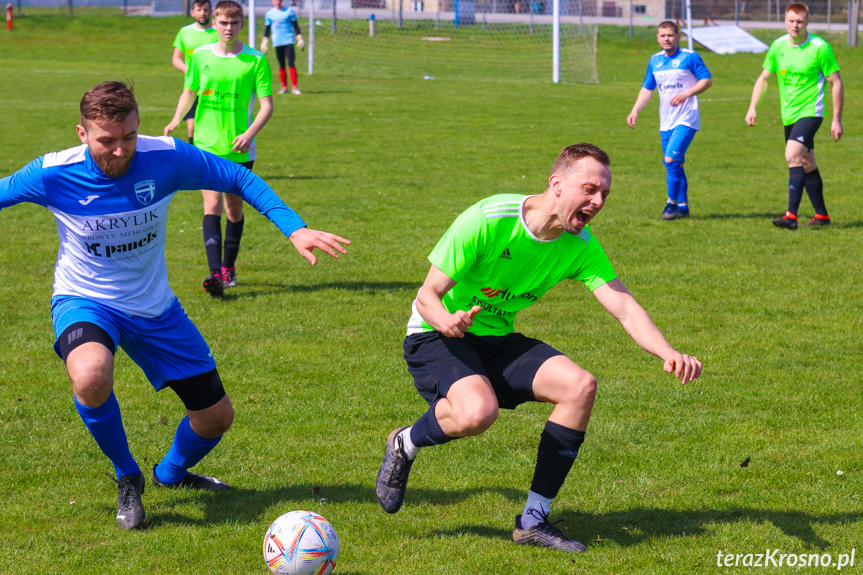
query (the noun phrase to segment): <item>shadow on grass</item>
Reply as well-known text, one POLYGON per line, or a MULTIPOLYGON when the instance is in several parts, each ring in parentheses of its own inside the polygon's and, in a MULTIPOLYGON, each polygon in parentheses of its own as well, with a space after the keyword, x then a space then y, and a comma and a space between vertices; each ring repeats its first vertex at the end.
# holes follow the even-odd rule
MULTIPOLYGON (((772 220, 778 217, 777 213, 728 214, 706 214, 704 215, 698 214, 691 219, 697 220, 716 220, 739 219, 763 219, 772 222, 772 220)), ((852 221, 840 222, 833 221, 830 226, 809 226, 808 228, 814 230, 841 229, 850 229, 863 228, 863 221, 852 221)), ((800 228, 807 228, 805 218, 801 217, 800 228)))
POLYGON ((282 180, 322 180, 337 179, 337 176, 327 176, 305 175, 297 176, 269 174, 265 172, 261 174, 257 174, 265 181, 282 180))
MULTIPOLYGON (((820 525, 833 525, 863 521, 863 513, 845 513, 818 515, 801 512, 742 508, 712 511, 636 508, 628 510, 603 514, 594 514, 575 512, 559 514, 566 522, 557 525, 568 537, 582 542, 589 546, 609 541, 624 547, 642 544, 656 538, 671 537, 690 537, 707 533, 706 527, 712 525, 744 522, 751 523, 771 523, 787 536, 798 539, 808 546, 820 549, 828 549, 832 544, 815 533, 814 527, 820 525)), ((471 534, 479 537, 509 540, 512 535, 512 528, 498 529, 483 525, 467 525, 458 529, 429 533, 430 537, 471 534)))
MULTIPOLYGON (((250 523, 266 520, 262 515, 274 506, 283 507, 285 512, 295 509, 309 509, 326 515, 326 507, 343 503, 364 504, 379 508, 373 485, 348 484, 344 485, 315 485, 306 484, 259 490, 235 488, 226 492, 206 492, 182 490, 173 491, 169 497, 157 504, 148 504, 146 494, 143 501, 147 509, 147 528, 153 528, 168 524, 205 525, 224 522, 250 523), (184 507, 190 504, 203 506, 203 519, 194 519, 173 510, 179 507, 184 507)), ((478 487, 453 491, 421 488, 410 491, 408 504, 415 503, 437 506, 450 506, 490 492, 497 493, 515 504, 521 502, 525 495, 522 489, 492 489, 478 487)), ((380 510, 381 516, 386 516, 385 512, 380 510)))
POLYGON ((716 214, 696 214, 697 218, 693 219, 713 220, 736 219, 762 219, 771 221, 779 216, 778 212, 772 212, 768 213, 761 213, 739 214, 730 213, 716 214))
POLYGON ((707 526, 721 524, 744 523, 770 523, 786 535, 797 539, 809 546, 821 549, 829 548, 831 544, 816 533, 814 527, 820 525, 833 525, 863 521, 863 513, 812 514, 804 512, 739 507, 720 510, 679 510, 648 508, 639 508, 604 514, 595 514, 575 512, 563 513, 562 516, 572 528, 568 530, 570 535, 576 539, 590 541, 597 539, 613 541, 622 546, 636 545, 657 537, 679 537, 705 534, 707 526))
MULTIPOLYGON (((824 514, 739 507, 720 510, 688 510, 639 507, 615 512, 594 514, 577 511, 558 511, 554 517, 566 520, 557 526, 568 536, 589 545, 609 541, 621 546, 641 545, 655 538, 688 537, 708 534, 708 526, 738 523, 770 523, 787 536, 795 538, 813 548, 828 549, 832 544, 816 533, 817 526, 863 522, 863 512, 824 514)), ((326 516, 326 507, 343 503, 364 504, 377 508, 377 500, 372 485, 347 484, 318 485, 306 484, 260 490, 234 489, 228 492, 212 493, 177 491, 166 501, 150 506, 147 523, 149 529, 168 524, 205 525, 226 522, 250 523, 267 521, 266 512, 275 506, 284 510, 311 509, 326 516), (185 507, 191 503, 203 506, 203 519, 194 519, 173 510, 177 507, 185 507)), ((513 519, 525 496, 523 489, 492 489, 478 487, 457 490, 418 488, 409 491, 407 503, 447 507, 493 492, 513 503, 513 519)), ((429 531, 428 537, 472 535, 483 538, 509 540, 513 534, 511 524, 500 528, 485 524, 469 524, 455 529, 429 531)))
POLYGON ((229 291, 225 293, 224 299, 256 298, 283 292, 289 292, 308 293, 329 290, 343 290, 353 292, 368 292, 373 295, 378 292, 398 292, 408 290, 416 291, 420 286, 421 282, 354 282, 347 281, 343 282, 334 282, 306 285, 292 285, 272 283, 264 283, 244 284, 243 292, 235 291, 229 291))

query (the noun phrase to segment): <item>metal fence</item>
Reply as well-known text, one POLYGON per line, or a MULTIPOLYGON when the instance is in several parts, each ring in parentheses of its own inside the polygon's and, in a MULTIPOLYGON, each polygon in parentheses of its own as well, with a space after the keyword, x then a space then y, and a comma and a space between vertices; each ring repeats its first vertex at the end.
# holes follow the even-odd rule
MULTIPOLYGON (((785 8, 790 2, 779 0, 698 0, 691 3, 692 19, 707 23, 720 20, 750 22, 783 23, 785 8)), ((810 12, 810 21, 821 23, 831 22, 836 23, 847 23, 851 2, 844 0, 815 0, 806 2, 810 12)), ((685 0, 669 0, 665 3, 666 9, 666 17, 670 19, 685 19, 685 0)))
MULTIPOLYGON (((405 19, 434 19, 441 14, 460 14, 469 26, 477 18, 512 15, 550 15, 552 11, 552 0, 293 0, 301 13, 306 13, 312 2, 321 17, 331 12, 333 17, 350 19, 367 18, 369 9, 376 11, 378 18, 405 19)), ((686 20, 686 0, 602 0, 587 2, 580 0, 560 0, 560 16, 579 17, 592 24, 654 26, 664 19, 686 20)), ((751 28, 761 26, 781 29, 788 0, 691 0, 691 12, 694 26, 733 22, 751 28)), ((61 13, 67 9, 72 16, 76 8, 104 7, 120 8, 130 15, 159 15, 188 13, 190 0, 10 0, 20 16, 28 7, 54 8, 61 13)), ((859 8, 859 0, 855 4, 850 0, 811 0, 807 2, 810 12, 810 20, 817 29, 835 25, 837 32, 847 31, 851 10, 859 8)), ((270 6, 268 0, 256 0, 256 11, 260 17, 270 6)), ((241 4, 248 6, 248 0, 240 0, 241 4)))

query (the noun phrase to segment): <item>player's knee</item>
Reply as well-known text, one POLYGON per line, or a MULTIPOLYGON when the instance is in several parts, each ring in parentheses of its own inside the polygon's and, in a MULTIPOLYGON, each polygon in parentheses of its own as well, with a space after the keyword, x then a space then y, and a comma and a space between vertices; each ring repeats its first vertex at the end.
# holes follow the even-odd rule
POLYGON ((666 166, 680 163, 675 159, 669 156, 664 156, 663 160, 666 165, 666 166))
POLYGON ((494 402, 482 402, 477 405, 472 405, 464 409, 458 411, 455 420, 459 429, 459 435, 468 436, 481 434, 490 428, 497 419, 499 412, 498 405, 494 402))
POLYGON ((106 375, 99 365, 88 363, 79 363, 72 366, 67 366, 74 393, 81 403, 89 407, 97 407, 103 404, 110 396, 113 386, 113 381, 111 377, 106 375))
POLYGON ((212 215, 221 216, 223 212, 223 201, 222 194, 218 192, 210 190, 202 190, 203 206, 205 215, 212 215))
POLYGON ((786 150, 785 157, 786 162, 789 168, 805 166, 806 162, 805 155, 801 155, 800 153, 795 150, 786 150))
POLYGON ((210 438, 221 437, 231 426, 233 422, 235 413, 232 404, 226 395, 221 402, 212 407, 202 411, 189 413, 190 422, 194 431, 200 436, 210 438))
POLYGON ((597 388, 597 380, 592 374, 586 371, 582 371, 567 378, 563 386, 563 392, 561 397, 559 403, 569 403, 577 405, 592 405, 595 399, 597 388))
POLYGON ((242 204, 237 206, 231 205, 226 205, 226 211, 228 220, 232 222, 236 223, 243 219, 243 211, 242 204))
POLYGON ((222 436, 232 425, 234 420, 235 414, 232 404, 228 401, 227 406, 219 412, 213 420, 212 424, 213 430, 213 435, 222 436))

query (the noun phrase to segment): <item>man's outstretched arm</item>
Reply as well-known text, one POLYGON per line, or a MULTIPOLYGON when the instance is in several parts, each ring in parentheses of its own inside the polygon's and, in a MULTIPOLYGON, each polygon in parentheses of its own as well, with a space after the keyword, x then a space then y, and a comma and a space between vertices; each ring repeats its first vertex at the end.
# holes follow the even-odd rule
POLYGON ((679 352, 670 345, 646 312, 631 295, 619 279, 614 279, 593 291, 594 295, 605 308, 619 321, 630 336, 640 347, 664 361, 664 370, 675 375, 683 385, 701 376, 702 364, 697 358, 679 352))

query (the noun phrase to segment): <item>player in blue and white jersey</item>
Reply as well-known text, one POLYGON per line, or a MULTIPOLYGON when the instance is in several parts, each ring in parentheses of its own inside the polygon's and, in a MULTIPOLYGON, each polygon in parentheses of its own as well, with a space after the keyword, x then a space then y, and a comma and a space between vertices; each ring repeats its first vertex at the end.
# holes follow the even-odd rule
POLYGON ((683 167, 686 152, 695 134, 700 128, 699 102, 697 96, 712 86, 712 76, 698 53, 679 47, 680 34, 678 26, 674 22, 666 21, 658 25, 657 40, 663 50, 650 57, 643 85, 627 120, 628 125, 634 130, 638 115, 649 102, 654 91, 658 89, 660 96, 660 132, 667 178, 668 201, 661 217, 667 220, 689 217, 690 213, 688 201, 688 181, 683 167))
POLYGON ((174 139, 138 136, 139 114, 132 87, 119 82, 104 82, 86 92, 80 103, 81 121, 76 130, 83 145, 38 157, 13 175, 0 179, 0 210, 25 201, 44 206, 54 214, 60 239, 51 304, 56 339, 53 348, 64 361, 72 385, 75 407, 98 445, 115 467, 118 485, 117 523, 124 529, 141 527, 146 516, 141 501, 146 479, 131 454, 113 388, 114 357, 118 344, 140 368, 156 390, 171 387, 185 404, 186 412, 167 455, 151 470, 154 486, 222 490, 230 487, 214 478, 187 472, 216 446, 233 421, 234 409, 221 383, 211 351, 168 285, 164 248, 168 205, 178 191, 204 188, 237 194, 272 221, 292 242, 299 253, 315 265, 314 247, 338 258, 348 241, 336 235, 308 229, 302 219, 279 199, 264 181, 241 166, 174 139))
POLYGON ((265 12, 265 25, 264 36, 261 43, 261 51, 266 53, 269 47, 270 36, 272 35, 272 43, 275 48, 279 66, 279 76, 282 87, 278 94, 287 93, 287 75, 289 71, 293 94, 298 96, 301 92, 298 88, 294 44, 302 51, 305 46, 304 41, 295 11, 292 7, 285 8, 282 0, 272 0, 273 8, 265 12), (286 72, 286 57, 288 68, 286 72))

